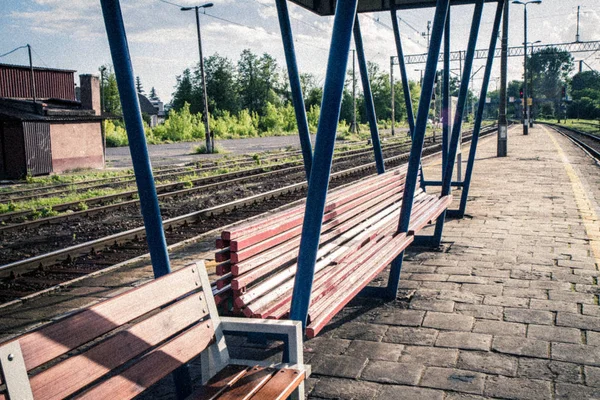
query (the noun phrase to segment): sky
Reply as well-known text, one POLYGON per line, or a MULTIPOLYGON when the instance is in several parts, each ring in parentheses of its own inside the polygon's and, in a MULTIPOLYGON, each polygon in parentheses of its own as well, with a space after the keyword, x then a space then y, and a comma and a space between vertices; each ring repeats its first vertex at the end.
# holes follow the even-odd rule
MULTIPOLYGON (((99 0, 0 0, 0 55, 26 44, 32 45, 34 65, 77 70, 77 74, 96 73, 101 65, 112 63, 110 56, 99 0)), ((176 78, 185 68, 195 65, 198 59, 197 39, 194 12, 181 12, 178 7, 160 0, 120 0, 135 74, 139 76, 147 94, 153 86, 163 101, 168 102, 174 90, 176 78)), ((237 61, 242 50, 249 49, 258 54, 269 53, 276 58, 280 67, 285 67, 285 62, 274 0, 211 0, 215 5, 200 17, 204 56, 218 54, 237 61)), ((600 40, 600 0, 544 0, 541 5, 528 5, 528 40, 544 44, 574 42, 576 31, 577 6, 581 6, 580 41, 600 40)), ((290 11, 300 73, 314 73, 319 84, 323 83, 333 21, 333 17, 320 17, 290 3, 290 11)), ((378 63, 383 71, 389 71, 389 56, 396 54, 389 12, 360 14, 360 19, 367 59, 378 63)), ((432 19, 434 9, 399 11, 400 25, 405 55, 426 53, 426 39, 420 34, 427 30, 427 21, 432 19)), ((452 50, 466 50, 473 6, 457 6, 452 8, 452 50)), ((523 6, 511 4, 509 46, 520 46, 523 41, 523 6)), ((477 48, 487 48, 496 4, 486 4, 477 48)), ((27 51, 22 49, 0 59, 0 63, 28 64, 27 51)), ((509 58, 509 79, 522 79, 522 57, 509 58)), ((600 52, 574 54, 576 60, 583 59, 591 68, 600 69, 600 52)), ((408 65, 409 79, 418 80, 423 65, 408 65)), ((499 59, 495 59, 490 89, 495 90, 499 75, 499 59)), ((473 87, 478 91, 483 73, 483 69, 474 76, 473 87)), ((194 0, 168 0, 179 5, 201 4, 194 0)), ((484 61, 476 61, 473 71, 477 71, 484 61)), ((458 69, 458 62, 451 67, 458 69)))

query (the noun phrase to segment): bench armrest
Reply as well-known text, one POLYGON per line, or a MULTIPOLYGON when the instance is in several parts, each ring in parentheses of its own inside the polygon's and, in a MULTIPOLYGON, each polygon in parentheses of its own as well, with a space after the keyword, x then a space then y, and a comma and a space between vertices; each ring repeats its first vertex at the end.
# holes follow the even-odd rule
POLYGON ((275 334, 283 335, 287 336, 287 343, 289 355, 289 363, 299 365, 303 365, 303 353, 302 326, 301 321, 266 319, 252 319, 229 317, 221 317, 221 324, 223 331, 236 332, 245 332, 275 334))

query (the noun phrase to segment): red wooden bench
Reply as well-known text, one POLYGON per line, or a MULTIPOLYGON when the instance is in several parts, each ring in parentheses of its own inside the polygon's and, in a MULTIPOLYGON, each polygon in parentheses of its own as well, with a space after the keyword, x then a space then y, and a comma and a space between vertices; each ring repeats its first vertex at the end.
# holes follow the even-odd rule
MULTIPOLYGON (((441 197, 427 194, 419 189, 415 194, 409 231, 405 233, 396 233, 404 189, 406 168, 400 168, 333 191, 329 194, 324 216, 306 333, 309 338, 315 336, 331 319, 340 310, 404 250, 413 241, 415 233, 437 218, 451 203, 451 196, 441 197)), ((217 244, 221 249, 216 253, 217 271, 222 277, 220 286, 231 285, 232 311, 251 317, 280 319, 287 317, 290 309, 301 232, 305 209, 302 204, 235 227, 222 232, 217 244)))
POLYGON ((5 385, 0 398, 13 400, 74 398, 97 399, 122 399, 133 398, 178 368, 200 356, 203 385, 197 388, 189 398, 196 399, 286 399, 290 394, 303 399, 303 381, 308 373, 303 363, 301 323, 293 321, 266 321, 235 318, 219 318, 204 265, 201 261, 159 278, 114 298, 104 301, 75 314, 18 337, 0 345, 1 383, 5 385), (223 332, 260 332, 284 336, 287 342, 290 364, 273 364, 254 361, 230 359, 223 332))

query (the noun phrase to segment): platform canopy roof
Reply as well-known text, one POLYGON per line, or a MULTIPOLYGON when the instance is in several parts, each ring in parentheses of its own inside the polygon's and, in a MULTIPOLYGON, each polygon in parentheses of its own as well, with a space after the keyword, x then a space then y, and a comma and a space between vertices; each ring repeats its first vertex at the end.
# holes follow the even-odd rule
MULTIPOLYGON (((385 11, 389 11, 394 1, 398 10, 405 9, 410 9, 435 7, 436 0, 358 0, 358 13, 385 11)), ((334 14, 335 8, 336 0, 290 0, 291 2, 299 5, 319 15, 325 16, 334 14)), ((451 5, 462 5, 475 3, 475 0, 451 0, 451 5)), ((497 2, 497 0, 484 0, 487 2, 497 2)))

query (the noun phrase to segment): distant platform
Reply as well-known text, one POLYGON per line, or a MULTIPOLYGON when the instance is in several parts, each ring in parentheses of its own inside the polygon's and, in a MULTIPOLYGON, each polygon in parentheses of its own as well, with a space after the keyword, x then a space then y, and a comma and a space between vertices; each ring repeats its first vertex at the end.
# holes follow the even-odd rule
MULTIPOLYGON (((299 5, 319 15, 324 16, 333 15, 335 11, 336 0, 291 0, 291 2, 299 5)), ((390 11, 394 1, 384 0, 358 0, 358 13, 386 11, 390 11)), ((414 9, 435 7, 437 1, 433 0, 395 0, 395 5, 398 10, 407 9, 414 9)), ((475 0, 451 0, 451 6, 460 5, 474 4, 475 0)), ((486 2, 494 3, 498 0, 486 0, 486 2)))

